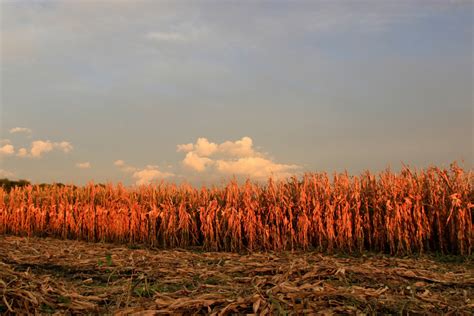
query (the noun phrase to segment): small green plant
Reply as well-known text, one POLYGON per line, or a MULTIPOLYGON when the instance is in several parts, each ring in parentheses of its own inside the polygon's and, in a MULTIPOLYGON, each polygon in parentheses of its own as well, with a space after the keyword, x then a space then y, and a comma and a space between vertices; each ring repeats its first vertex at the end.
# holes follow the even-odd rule
POLYGON ((137 287, 134 290, 134 295, 141 297, 151 297, 157 292, 159 292, 159 286, 155 285, 147 286, 149 285, 145 285, 137 287))
POLYGON ((55 312, 54 308, 44 303, 42 303, 40 307, 40 311, 43 313, 49 314, 53 314, 55 312))
POLYGON ((68 297, 63 296, 59 296, 57 300, 59 304, 60 303, 65 304, 69 304, 71 303, 71 299, 68 297))
POLYGON ((112 259, 111 254, 106 254, 106 261, 108 266, 112 266, 113 264, 113 263, 112 259))
POLYGON ((288 315, 287 311, 284 310, 279 301, 274 298, 270 295, 269 294, 269 298, 271 305, 272 310, 276 310, 278 314, 278 315, 282 315, 286 316, 288 315))
POLYGON ((212 285, 217 285, 221 283, 222 281, 218 278, 214 277, 210 277, 205 280, 204 281, 205 284, 212 285))

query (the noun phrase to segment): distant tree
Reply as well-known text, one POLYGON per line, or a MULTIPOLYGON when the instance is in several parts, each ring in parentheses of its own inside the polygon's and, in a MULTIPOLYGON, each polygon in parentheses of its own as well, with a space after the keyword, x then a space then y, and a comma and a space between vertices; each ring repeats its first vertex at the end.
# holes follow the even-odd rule
POLYGON ((67 185, 59 182, 55 182, 53 183, 42 183, 38 184, 39 188, 44 189, 55 187, 60 187, 58 188, 67 187, 71 187, 75 189, 78 187, 76 185, 68 184, 67 185))
POLYGON ((10 180, 6 178, 2 178, 4 179, 0 179, 0 187, 1 187, 8 192, 12 189, 16 187, 24 187, 30 185, 30 182, 26 180, 23 180, 23 179, 15 181, 16 180, 10 180))

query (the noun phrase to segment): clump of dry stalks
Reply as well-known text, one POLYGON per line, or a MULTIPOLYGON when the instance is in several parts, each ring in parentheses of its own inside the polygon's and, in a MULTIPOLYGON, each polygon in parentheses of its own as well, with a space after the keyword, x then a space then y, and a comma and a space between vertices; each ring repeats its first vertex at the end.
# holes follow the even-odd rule
POLYGON ((77 312, 84 311, 96 310, 98 302, 103 300, 95 296, 84 296, 76 292, 72 292, 65 288, 64 284, 57 282, 49 276, 39 276, 28 271, 23 272, 15 271, 13 266, 4 263, 0 261, 0 287, 2 298, 0 305, 2 312, 20 313, 31 312, 46 312, 53 307, 61 309, 70 309, 77 312))
POLYGON ((92 184, 82 187, 64 186, 15 188, 10 193, 0 189, 0 234, 9 234, 33 236, 46 236, 94 241, 141 243, 164 248, 200 246, 212 251, 239 251, 313 249, 323 251, 361 252, 366 250, 396 254, 420 253, 430 251, 454 254, 471 255, 473 243, 473 211, 474 203, 473 174, 453 164, 449 170, 434 167, 417 172, 406 168, 399 173, 384 171, 377 176, 367 172, 354 178, 346 173, 334 175, 331 179, 326 173, 313 174, 278 182, 269 179, 266 185, 248 182, 240 186, 235 180, 222 187, 196 189, 188 185, 161 184, 129 188, 118 185, 99 186, 92 184))

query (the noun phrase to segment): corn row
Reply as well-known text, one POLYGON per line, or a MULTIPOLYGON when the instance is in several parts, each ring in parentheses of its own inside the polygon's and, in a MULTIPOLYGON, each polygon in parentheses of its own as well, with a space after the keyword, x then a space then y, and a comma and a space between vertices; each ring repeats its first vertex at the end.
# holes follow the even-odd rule
POLYGON ((350 252, 375 251, 401 255, 432 251, 471 256, 473 243, 473 210, 474 204, 473 175, 453 164, 450 169, 430 168, 418 172, 405 168, 398 174, 387 170, 377 175, 366 172, 356 177, 343 173, 331 177, 325 173, 312 173, 282 181, 269 180, 266 184, 247 182, 240 185, 234 180, 221 187, 195 189, 188 184, 178 185, 164 183, 128 188, 120 184, 95 185, 91 183, 84 187, 60 186, 15 188, 8 192, 0 188, 0 234, 9 234, 33 236, 48 236, 61 238, 124 243, 140 243, 155 247, 171 248, 201 247, 214 251, 242 251, 314 249, 329 252, 337 251, 350 252))

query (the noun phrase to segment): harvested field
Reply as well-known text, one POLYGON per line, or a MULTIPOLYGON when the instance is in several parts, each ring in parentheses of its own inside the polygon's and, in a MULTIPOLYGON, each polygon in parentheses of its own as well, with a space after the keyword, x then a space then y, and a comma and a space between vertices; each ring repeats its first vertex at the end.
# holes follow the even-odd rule
POLYGON ((212 314, 221 315, 234 314, 297 314, 318 312, 324 314, 400 314, 415 313, 472 315, 474 311, 474 266, 471 257, 409 257, 399 258, 369 253, 358 256, 326 255, 315 252, 291 252, 242 254, 225 252, 203 252, 199 250, 160 250, 123 245, 49 239, 0 236, 0 314, 30 313, 111 314, 126 315, 136 313, 140 315, 171 314, 212 314))

